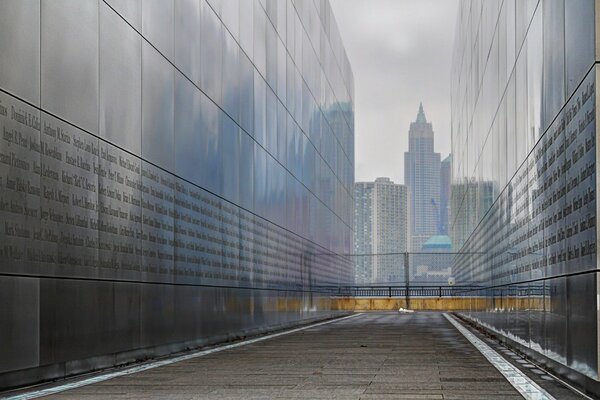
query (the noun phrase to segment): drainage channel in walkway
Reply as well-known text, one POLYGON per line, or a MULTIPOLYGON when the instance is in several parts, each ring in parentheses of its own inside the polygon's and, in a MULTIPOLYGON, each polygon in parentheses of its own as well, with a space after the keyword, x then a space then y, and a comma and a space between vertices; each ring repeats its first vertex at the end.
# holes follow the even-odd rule
POLYGON ((581 398, 553 380, 541 379, 535 382, 525 375, 519 377, 515 363, 497 366, 494 362, 506 360, 491 343, 450 316, 434 312, 399 313, 395 312, 372 312, 326 322, 224 347, 217 351, 198 352, 165 361, 158 365, 115 375, 73 386, 69 390, 41 393, 51 399, 283 399, 522 399, 570 399, 581 398), (523 384, 520 389, 514 382, 523 384))

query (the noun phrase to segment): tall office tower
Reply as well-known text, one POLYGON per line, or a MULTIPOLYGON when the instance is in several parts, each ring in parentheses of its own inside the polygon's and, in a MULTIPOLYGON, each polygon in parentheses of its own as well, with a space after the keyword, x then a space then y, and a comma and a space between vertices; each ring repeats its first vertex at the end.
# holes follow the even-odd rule
POLYGON ((4 132, 0 147, 0 304, 0 388, 106 367, 183 349, 334 313, 329 308, 329 297, 312 289, 352 281, 353 207, 353 74, 328 1, 229 1, 3 0, 0 4, 0 128, 4 132))
POLYGON ((452 202, 458 209, 452 209, 453 220, 458 224, 464 218, 473 219, 455 263, 457 285, 475 281, 486 289, 472 293, 479 295, 465 315, 505 337, 551 368, 565 373, 579 384, 599 395, 599 328, 600 288, 598 284, 596 195, 597 89, 598 64, 597 3, 592 0, 570 1, 532 1, 476 2, 464 0, 460 4, 452 70, 452 144, 454 184, 474 183, 464 186, 461 201, 452 202), (490 192, 493 200, 479 206, 482 190, 490 192), (491 191, 481 182, 493 182, 491 191))
POLYGON ((440 218, 438 235, 449 235, 449 230, 448 226, 450 217, 449 213, 450 209, 451 182, 452 164, 452 155, 450 154, 441 162, 440 173, 440 201, 439 212, 440 218))
POLYGON ((373 182, 363 182, 355 184, 355 261, 356 269, 355 278, 357 283, 375 282, 379 283, 398 282, 404 280, 404 272, 402 268, 404 260, 402 253, 409 250, 410 242, 408 190, 405 185, 395 184, 388 178, 378 178, 373 182))
POLYGON ((432 236, 438 234, 440 222, 440 154, 434 152, 434 134, 431 123, 427 122, 422 104, 420 104, 416 121, 411 123, 409 133, 409 151, 404 153, 404 164, 405 181, 410 193, 410 204, 411 214, 410 218, 411 234, 411 248, 413 252, 420 252, 423 244, 432 236))

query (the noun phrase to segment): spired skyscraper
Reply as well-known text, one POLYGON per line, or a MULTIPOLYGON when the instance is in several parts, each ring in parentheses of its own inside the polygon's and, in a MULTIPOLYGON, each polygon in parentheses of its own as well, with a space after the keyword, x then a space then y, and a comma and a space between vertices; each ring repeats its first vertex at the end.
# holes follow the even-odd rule
POLYGON ((410 229, 412 233, 411 244, 411 251, 420 252, 423 244, 433 235, 438 234, 440 225, 440 154, 434 151, 434 134, 431 123, 427 122, 422 104, 420 104, 418 114, 415 122, 411 123, 409 133, 409 151, 404 154, 405 169, 405 183, 409 189, 410 217, 410 229))

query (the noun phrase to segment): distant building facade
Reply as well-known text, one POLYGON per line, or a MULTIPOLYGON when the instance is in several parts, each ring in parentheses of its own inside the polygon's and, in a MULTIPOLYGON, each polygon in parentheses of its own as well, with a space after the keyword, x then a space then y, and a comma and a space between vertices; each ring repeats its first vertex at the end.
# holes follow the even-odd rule
POLYGON ((397 282, 404 279, 403 260, 403 255, 399 254, 410 250, 410 220, 408 188, 404 185, 394 183, 388 178, 378 178, 373 182, 363 182, 355 184, 355 255, 355 277, 356 283, 381 282, 397 282))
POLYGON ((405 183, 409 190, 410 194, 409 200, 411 212, 410 222, 411 236, 411 251, 421 251, 423 244, 432 236, 438 234, 440 223, 440 154, 434 151, 434 134, 431 123, 427 122, 423 108, 421 103, 415 123, 411 123, 409 133, 409 151, 405 152, 404 159, 405 183))
POLYGON ((441 162, 440 173, 440 203, 439 212, 440 218, 438 235, 449 235, 450 206, 450 201, 452 169, 452 156, 451 154, 441 162))
POLYGON ((354 228, 355 232, 354 239, 355 269, 355 283, 367 283, 372 281, 372 257, 366 255, 373 253, 373 194, 374 182, 356 182, 354 188, 355 207, 354 222, 354 228))
POLYGON ((410 256, 411 272, 411 283, 416 285, 420 283, 425 284, 447 284, 448 280, 451 276, 452 270, 453 257, 451 253, 452 249, 451 239, 446 235, 433 235, 422 246, 421 253, 414 254, 410 256))

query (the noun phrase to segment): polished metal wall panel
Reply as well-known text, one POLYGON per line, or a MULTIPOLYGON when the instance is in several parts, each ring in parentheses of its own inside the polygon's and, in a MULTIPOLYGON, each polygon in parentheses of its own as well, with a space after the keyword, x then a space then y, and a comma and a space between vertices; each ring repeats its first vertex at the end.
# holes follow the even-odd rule
POLYGON ((568 330, 567 321, 569 310, 569 305, 567 295, 567 278, 558 278, 548 281, 549 291, 549 306, 546 313, 546 346, 543 354, 561 363, 566 364, 567 362, 568 330))
POLYGON ((141 32, 142 28, 142 0, 129 0, 125 1, 117 0, 102 0, 112 8, 123 18, 139 32, 141 32))
POLYGON ((200 86, 206 95, 219 104, 221 103, 223 67, 222 61, 224 33, 223 32, 223 27, 217 15, 205 0, 201 2, 201 34, 200 52, 202 61, 200 86))
POLYGON ((201 113, 196 110, 202 110, 202 98, 205 97, 186 77, 177 72, 175 79, 174 116, 174 150, 175 170, 177 175, 194 183, 199 184, 203 184, 203 171, 198 167, 203 160, 201 156, 202 136, 201 113))
POLYGON ((2 82, 2 88, 21 98, 38 106, 40 101, 40 2, 35 0, 11 0, 2 2, 0 6, 0 54, 4 55, 0 59, 0 82, 2 82))
POLYGON ((174 0, 142 0, 142 34, 158 51, 170 60, 174 60, 174 0))
POLYGON ((174 338, 177 334, 173 327, 175 323, 175 318, 178 313, 175 307, 175 292, 178 287, 167 285, 144 285, 141 287, 140 300, 140 323, 141 327, 140 344, 144 347, 149 347, 172 343, 174 338))
POLYGON ((98 176, 95 168, 98 164, 98 157, 107 156, 101 150, 98 139, 46 113, 41 114, 42 131, 40 140, 42 149, 41 168, 41 180, 42 196, 40 201, 41 229, 39 242, 42 244, 41 259, 46 265, 42 273, 69 276, 95 276, 98 260, 98 252, 102 248, 98 238, 102 228, 98 223, 99 216, 98 195, 98 176))
POLYGON ((204 1, 196 0, 175 0, 174 7, 175 22, 174 25, 174 64, 192 81, 198 86, 201 84, 201 45, 202 41, 201 32, 201 4, 204 1))
POLYGON ((546 107, 543 111, 543 129, 547 128, 553 118, 564 104, 566 88, 565 81, 565 0, 550 0, 543 3, 543 39, 544 43, 543 48, 544 60, 543 64, 544 70, 543 76, 544 82, 544 87, 549 88, 544 93, 543 103, 546 107))
POLYGON ((211 99, 203 95, 201 99, 200 110, 201 122, 200 129, 198 133, 201 145, 198 149, 198 158, 203 161, 200 170, 201 180, 198 185, 216 194, 220 194, 222 190, 222 170, 220 169, 221 163, 221 141, 220 134, 221 116, 218 108, 211 99))
POLYGON ((221 124, 221 130, 222 134, 221 138, 222 148, 222 164, 221 168, 223 176, 223 188, 222 192, 223 196, 239 205, 240 195, 240 173, 239 166, 229 160, 233 159, 238 160, 241 158, 240 147, 240 128, 230 118, 223 114, 221 124))
POLYGON ((174 266, 175 248, 174 244, 175 234, 175 178, 156 166, 142 161, 141 191, 142 237, 142 257, 141 261, 143 276, 149 279, 167 283, 174 281, 174 266))
POLYGON ((222 105, 223 109, 229 116, 233 120, 240 123, 240 67, 240 48, 228 31, 223 30, 223 34, 222 65, 223 69, 222 98, 222 105))
POLYGON ((253 15, 253 31, 254 35, 253 56, 252 60, 257 71, 264 77, 266 77, 266 32, 267 18, 260 2, 258 1, 253 1, 254 6, 253 15))
POLYGON ((510 0, 501 4, 462 2, 454 57, 452 121, 454 219, 452 233, 457 255, 453 270, 458 282, 470 282, 491 287, 480 294, 487 297, 485 310, 475 303, 470 316, 490 329, 579 373, 597 380, 598 363, 597 302, 596 271, 597 266, 596 177, 596 72, 592 67, 595 5, 590 1, 571 3, 559 0, 524 2, 510 0), (515 54, 510 44, 514 39, 519 50, 515 54), (480 42, 474 49, 473 40, 480 42))
POLYGON ((83 359, 96 355, 103 354, 103 337, 108 327, 104 324, 109 322, 109 304, 103 298, 112 298, 113 282, 98 282, 63 280, 49 280, 41 279, 40 284, 40 308, 39 312, 40 336, 39 352, 40 365, 44 365, 71 360, 83 359), (78 340, 79 336, 86 340, 78 340))
POLYGON ((131 27, 123 22, 120 16, 107 6, 104 2, 100 1, 99 53, 100 57, 99 72, 99 136, 137 155, 141 155, 142 59, 142 38, 131 27))
POLYGON ((68 0, 59 0, 55 2, 41 2, 41 104, 44 109, 67 120, 85 130, 98 133, 98 0, 84 0, 75 2, 68 0))
POLYGON ((0 277, 0 341, 6 345, 0 346, 0 373, 13 370, 36 367, 39 363, 39 342, 40 338, 39 321, 40 291, 39 280, 34 278, 0 277))
POLYGON ((84 360, 130 350, 140 348, 140 286, 134 284, 93 281, 74 281, 41 279, 40 284, 40 310, 39 314, 40 348, 40 365, 47 365, 61 361, 84 360), (83 336, 85 340, 78 339, 83 336))
POLYGON ((240 94, 239 102, 240 102, 239 124, 246 132, 252 135, 254 128, 254 111, 253 107, 247 107, 242 105, 254 103, 254 68, 249 58, 242 52, 240 52, 240 70, 239 74, 240 94))
POLYGON ((254 127, 252 133, 255 140, 258 144, 264 148, 266 147, 266 136, 267 132, 266 129, 267 107, 266 103, 267 99, 267 85, 258 72, 255 69, 254 74, 254 127))
POLYGON ((144 227, 143 226, 143 210, 141 200, 141 192, 134 184, 141 181, 142 165, 141 160, 121 149, 108 143, 100 142, 99 147, 101 156, 97 162, 98 180, 98 242, 97 275, 103 278, 139 280, 142 263, 141 259, 144 227))
POLYGON ((41 123, 39 111, 23 102, 0 92, 0 125, 3 139, 0 143, 0 213, 4 228, 0 233, 1 248, 0 257, 4 272, 25 273, 41 268, 39 263, 42 250, 46 245, 36 240, 42 236, 42 220, 45 215, 41 207, 43 196, 43 189, 41 184, 42 164, 40 133, 41 123))
POLYGON ((595 2, 588 0, 582 0, 584 1, 572 2, 565 1, 565 41, 567 95, 573 93, 582 78, 586 74, 594 60, 595 38, 595 22, 594 15, 595 2))
POLYGON ((150 45, 144 41, 142 49, 142 158, 170 171, 174 168, 173 149, 174 133, 174 72, 167 60, 150 45))
POLYGON ((596 302, 597 284, 596 286, 597 277, 593 274, 585 276, 571 276, 567 278, 568 305, 569 305, 567 324, 568 329, 567 356, 568 365, 595 379, 598 377, 598 364, 597 353, 589 350, 596 348, 598 344, 598 332, 596 316, 597 312, 595 308, 596 302))
POLYGON ((249 1, 239 1, 239 43, 241 48, 250 59, 253 59, 254 37, 253 29, 254 22, 254 18, 248 17, 253 14, 255 0, 249 1))
POLYGON ((243 132, 240 132, 240 157, 238 166, 239 170, 239 187, 240 205, 247 209, 254 209, 254 148, 256 145, 250 136, 243 132))
POLYGON ((347 258, 352 240, 352 163, 353 117, 351 72, 335 27, 321 29, 319 22, 328 26, 328 17, 311 1, 298 8, 291 3, 251 1, 69 1, 51 2, 7 2, 2 5, 0 48, 20 65, 0 64, 0 217, 5 227, 0 232, 0 273, 40 277, 39 296, 34 285, 9 283, 8 295, 22 287, 29 297, 23 315, 16 316, 14 301, 0 311, 9 328, 0 328, 0 334, 9 349, 25 346, 20 361, 13 350, 8 351, 0 375, 0 387, 63 376, 259 332, 298 321, 330 315, 328 297, 294 290, 310 291, 321 285, 351 281, 351 261, 347 258))

